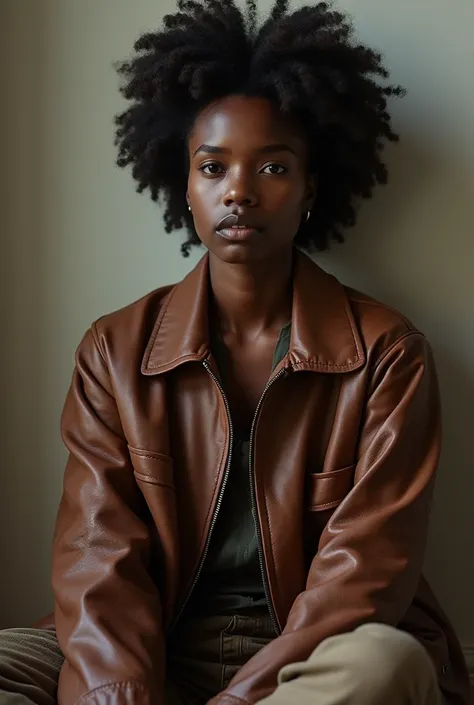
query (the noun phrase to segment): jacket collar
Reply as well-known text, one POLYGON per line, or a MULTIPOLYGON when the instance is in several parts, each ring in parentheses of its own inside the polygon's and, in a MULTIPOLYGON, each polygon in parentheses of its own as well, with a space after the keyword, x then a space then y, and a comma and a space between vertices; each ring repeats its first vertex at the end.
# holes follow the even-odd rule
MULTIPOLYGON (((285 366, 297 370, 308 370, 330 373, 348 372, 360 368, 365 362, 365 356, 361 340, 345 289, 335 277, 326 273, 304 254, 295 248, 292 320, 292 329, 289 353, 285 361, 285 366)), ((203 361, 209 353, 208 317, 209 283, 209 254, 207 253, 184 279, 171 289, 164 301, 143 358, 142 373, 148 375, 164 373, 188 361, 203 361)))

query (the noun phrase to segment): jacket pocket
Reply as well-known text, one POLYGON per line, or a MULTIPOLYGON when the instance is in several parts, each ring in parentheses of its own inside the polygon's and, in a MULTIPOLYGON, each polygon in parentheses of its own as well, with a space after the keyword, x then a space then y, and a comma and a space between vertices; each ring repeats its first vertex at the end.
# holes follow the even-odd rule
POLYGON ((353 487, 355 464, 331 472, 319 473, 314 473, 310 475, 309 497, 308 498, 310 511, 327 511, 339 505, 353 487))
POLYGON ((171 457, 155 452, 135 448, 128 445, 135 476, 139 481, 170 488, 175 489, 174 479, 173 460, 171 457))

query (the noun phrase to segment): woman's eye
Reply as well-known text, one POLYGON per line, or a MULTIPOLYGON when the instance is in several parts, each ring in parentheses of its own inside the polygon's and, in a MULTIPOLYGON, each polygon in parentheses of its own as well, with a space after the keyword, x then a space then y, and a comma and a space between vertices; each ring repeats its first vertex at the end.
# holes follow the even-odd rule
POLYGON ((283 173, 287 171, 287 168, 279 164, 273 163, 274 164, 269 164, 265 166, 262 170, 262 173, 268 173, 274 175, 278 175, 283 173))
POLYGON ((215 162, 211 162, 203 165, 199 168, 199 170, 206 174, 210 175, 214 175, 222 173, 224 171, 221 165, 215 162))

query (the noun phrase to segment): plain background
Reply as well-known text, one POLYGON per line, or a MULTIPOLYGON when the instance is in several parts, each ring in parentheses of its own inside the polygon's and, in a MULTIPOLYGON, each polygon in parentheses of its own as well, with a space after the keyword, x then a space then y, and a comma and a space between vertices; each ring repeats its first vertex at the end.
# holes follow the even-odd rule
MULTIPOLYGON (((57 426, 72 371, 74 350, 91 321, 159 286, 182 278, 203 253, 196 250, 187 261, 178 253, 182 234, 165 235, 158 206, 135 192, 131 176, 114 166, 112 117, 122 106, 112 62, 127 57, 139 32, 157 26, 163 13, 174 8, 170 0, 0 0, 0 93, 1 373, 0 417, 1 463, 0 506, 0 626, 26 625, 50 609, 49 564, 51 535, 60 494, 65 455, 57 426)), ((383 51, 393 79, 408 88, 408 97, 393 104, 394 126, 402 135, 402 144, 386 153, 391 171, 390 186, 378 190, 373 201, 364 205, 357 228, 348 234, 348 242, 318 260, 346 282, 402 310, 427 334, 433 346, 439 370, 444 408, 445 439, 425 569, 466 647, 474 647, 474 523, 473 519, 474 357, 473 237, 474 117, 474 3, 470 0, 347 0, 339 4, 353 13, 360 38, 383 51)))

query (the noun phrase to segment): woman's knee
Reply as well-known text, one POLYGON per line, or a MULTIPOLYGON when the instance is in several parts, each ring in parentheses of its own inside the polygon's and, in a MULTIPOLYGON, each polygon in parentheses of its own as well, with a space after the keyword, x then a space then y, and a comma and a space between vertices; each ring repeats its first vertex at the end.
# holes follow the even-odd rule
POLYGON ((307 661, 291 664, 281 669, 279 676, 279 688, 268 699, 268 705, 297 701, 304 703, 333 703, 350 702, 356 705, 397 705, 401 702, 408 703, 438 705, 441 701, 433 664, 423 646, 411 636, 394 628, 379 624, 368 624, 351 632, 331 637, 321 643, 307 661))
POLYGON ((386 625, 374 623, 362 626, 353 632, 354 644, 350 661, 351 675, 355 681, 360 678, 366 686, 370 682, 372 689, 385 690, 395 684, 399 687, 404 683, 411 688, 417 688, 418 683, 436 683, 435 669, 428 654, 422 645, 413 637, 405 632, 386 625))

